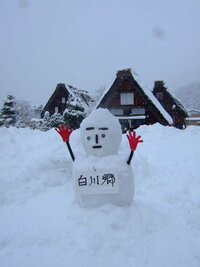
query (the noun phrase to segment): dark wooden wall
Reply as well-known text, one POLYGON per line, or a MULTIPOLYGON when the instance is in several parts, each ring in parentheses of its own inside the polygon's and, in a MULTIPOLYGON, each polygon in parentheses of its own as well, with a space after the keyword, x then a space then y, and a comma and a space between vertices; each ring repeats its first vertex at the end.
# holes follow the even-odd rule
POLYGON ((45 112, 48 111, 51 117, 55 112, 55 107, 58 107, 58 111, 60 114, 64 114, 63 113, 66 108, 66 102, 68 98, 69 94, 69 93, 66 89, 66 87, 61 84, 59 84, 56 89, 54 93, 51 97, 47 104, 43 110, 41 115, 42 115, 43 118, 45 112), (62 97, 65 97, 65 103, 62 103, 62 97))

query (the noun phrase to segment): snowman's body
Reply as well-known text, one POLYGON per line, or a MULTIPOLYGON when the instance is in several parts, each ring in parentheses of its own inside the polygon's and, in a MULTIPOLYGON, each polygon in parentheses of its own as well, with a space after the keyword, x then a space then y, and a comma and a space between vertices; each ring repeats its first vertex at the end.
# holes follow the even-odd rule
POLYGON ((105 204, 113 204, 121 206, 130 205, 133 199, 134 193, 134 179, 131 166, 127 164, 127 155, 120 154, 118 150, 120 145, 122 135, 121 131, 121 127, 117 118, 112 115, 108 110, 102 109, 97 109, 90 114, 81 124, 81 140, 87 155, 85 157, 77 156, 74 165, 73 178, 74 176, 74 185, 77 199, 82 206, 89 207, 96 207, 105 204))
MULTIPOLYGON (((133 199, 134 193, 134 179, 131 166, 126 163, 127 159, 127 155, 121 155, 118 154, 114 155, 109 155, 104 157, 100 157, 90 156, 83 158, 81 157, 76 159, 74 166, 74 185, 76 194, 76 198, 81 205, 87 207, 97 207, 106 204, 113 204, 117 205, 122 206, 130 205, 133 199), (78 191, 77 185, 78 187, 77 181, 80 176, 80 174, 85 172, 88 173, 89 183, 91 182, 90 175, 92 173, 94 178, 96 173, 101 173, 101 170, 107 170, 116 171, 118 180, 118 184, 117 189, 114 193, 112 192, 108 192, 104 193, 100 188, 93 192, 92 184, 88 188, 89 192, 85 192, 82 185, 78 191)), ((99 188, 102 182, 100 181, 99 188)), ((108 187, 112 185, 109 183, 108 187)))

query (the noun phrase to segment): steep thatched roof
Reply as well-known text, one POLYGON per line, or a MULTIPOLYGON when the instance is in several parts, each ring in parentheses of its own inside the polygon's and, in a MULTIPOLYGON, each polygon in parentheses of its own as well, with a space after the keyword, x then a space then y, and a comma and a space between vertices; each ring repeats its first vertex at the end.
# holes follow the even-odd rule
POLYGON ((173 110, 174 110, 179 113, 184 117, 189 117, 189 113, 188 112, 180 101, 173 93, 169 91, 167 87, 165 87, 165 85, 164 81, 155 81, 155 83, 153 91, 155 91, 156 88, 158 88, 164 92, 165 94, 166 99, 167 99, 171 102, 173 106, 173 110))
POLYGON ((86 113, 87 113, 91 106, 94 101, 86 90, 78 89, 77 88, 67 84, 61 83, 57 84, 57 85, 55 90, 49 99, 47 103, 44 107, 42 112, 42 116, 44 114, 47 109, 48 111, 48 107, 50 107, 55 99, 59 94, 60 90, 63 90, 66 94, 67 96, 71 96, 73 99, 73 104, 75 104, 79 105, 83 107, 86 113))
POLYGON ((96 108, 101 107, 106 107, 106 100, 112 97, 112 93, 118 89, 124 80, 128 80, 130 83, 135 89, 141 97, 146 105, 147 105, 149 110, 153 113, 155 117, 158 121, 159 122, 165 125, 171 125, 173 122, 171 117, 162 106, 150 90, 149 90, 143 86, 141 88, 140 84, 142 83, 137 80, 132 74, 131 69, 124 69, 126 70, 121 70, 117 72, 115 81, 114 82, 111 87, 106 89, 101 97, 98 102, 96 108))

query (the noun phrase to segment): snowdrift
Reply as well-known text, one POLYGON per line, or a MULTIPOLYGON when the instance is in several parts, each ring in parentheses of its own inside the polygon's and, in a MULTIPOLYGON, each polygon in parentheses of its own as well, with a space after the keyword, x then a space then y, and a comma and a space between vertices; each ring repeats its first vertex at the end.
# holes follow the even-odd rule
MULTIPOLYGON (((145 142, 137 148, 132 164, 135 178, 135 200, 131 206, 122 208, 111 205, 107 205, 93 209, 80 208, 78 204, 74 202, 74 196, 72 186, 72 162, 68 153, 67 148, 55 131, 41 132, 36 130, 9 128, 0 128, 0 267, 45 267, 64 267, 113 266, 117 267, 126 266, 134 266, 199 267, 200 263, 200 169, 199 161, 200 149, 200 127, 190 127, 183 131, 170 127, 165 127, 157 125, 140 127, 137 131, 145 142)), ((84 153, 80 143, 80 132, 78 130, 72 133, 71 144, 75 153, 84 153)), ((124 135, 120 149, 129 155, 129 146, 124 135)))

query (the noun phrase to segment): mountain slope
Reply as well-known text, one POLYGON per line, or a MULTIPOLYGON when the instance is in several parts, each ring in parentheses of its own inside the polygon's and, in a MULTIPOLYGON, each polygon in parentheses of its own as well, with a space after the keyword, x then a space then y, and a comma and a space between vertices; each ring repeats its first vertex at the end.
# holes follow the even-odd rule
POLYGON ((185 107, 185 108, 189 110, 191 109, 195 109, 200 110, 200 81, 198 82, 192 83, 187 85, 184 87, 177 89, 177 91, 175 93, 185 107))

